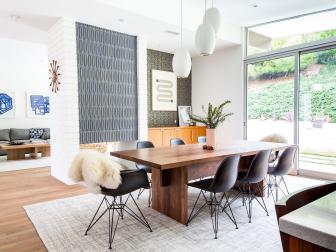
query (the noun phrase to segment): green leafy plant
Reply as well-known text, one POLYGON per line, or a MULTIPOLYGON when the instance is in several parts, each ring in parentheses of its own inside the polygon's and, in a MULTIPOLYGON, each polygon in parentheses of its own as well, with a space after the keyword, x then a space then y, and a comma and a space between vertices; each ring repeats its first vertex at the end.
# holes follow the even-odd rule
POLYGON ((190 117, 192 121, 201 123, 206 125, 208 128, 213 129, 217 128, 219 124, 225 122, 226 118, 234 114, 232 113, 224 113, 223 110, 226 105, 232 102, 228 100, 217 106, 219 107, 214 106, 210 103, 209 102, 207 112, 204 108, 204 106, 202 106, 203 112, 206 113, 204 117, 192 114, 190 117))

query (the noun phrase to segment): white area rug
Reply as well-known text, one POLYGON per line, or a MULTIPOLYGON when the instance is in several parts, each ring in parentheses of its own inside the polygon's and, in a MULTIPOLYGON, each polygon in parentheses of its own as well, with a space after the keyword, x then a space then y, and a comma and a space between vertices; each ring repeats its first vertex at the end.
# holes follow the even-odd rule
MULTIPOLYGON (((248 223, 246 211, 239 199, 233 205, 233 210, 238 223, 238 231, 224 213, 220 215, 218 239, 215 241, 208 207, 203 210, 187 227, 167 217, 152 209, 147 207, 147 196, 145 191, 138 201, 139 205, 152 228, 153 233, 125 213, 124 220, 120 220, 118 228, 113 245, 113 251, 122 251, 126 252, 137 251, 170 251, 227 251, 282 251, 280 237, 273 202, 271 198, 266 201, 270 214, 268 218, 257 202, 253 202, 253 214, 252 223, 248 223)), ((108 214, 103 217, 89 232, 85 237, 84 233, 103 196, 87 194, 80 196, 30 205, 24 207, 46 247, 50 251, 108 251, 108 214)), ((189 209, 197 197, 198 190, 189 190, 189 209)))
POLYGON ((10 171, 35 168, 47 167, 51 165, 51 162, 50 157, 42 157, 37 159, 27 158, 24 160, 9 160, 8 161, 6 157, 0 157, 0 172, 6 171, 10 171))

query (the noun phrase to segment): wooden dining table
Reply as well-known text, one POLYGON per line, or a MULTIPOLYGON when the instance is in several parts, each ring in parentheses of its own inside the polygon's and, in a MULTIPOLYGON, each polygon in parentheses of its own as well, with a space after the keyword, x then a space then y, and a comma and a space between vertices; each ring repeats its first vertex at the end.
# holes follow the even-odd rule
POLYGON ((201 144, 192 144, 167 147, 139 149, 111 152, 111 156, 143 164, 152 167, 152 208, 167 216, 168 216, 183 224, 187 224, 188 214, 188 181, 214 175, 220 162, 228 156, 236 155, 240 155, 241 159, 239 165, 239 169, 247 169, 256 154, 262 150, 271 150, 278 151, 289 146, 288 144, 239 140, 217 144, 215 150, 204 150, 201 144))

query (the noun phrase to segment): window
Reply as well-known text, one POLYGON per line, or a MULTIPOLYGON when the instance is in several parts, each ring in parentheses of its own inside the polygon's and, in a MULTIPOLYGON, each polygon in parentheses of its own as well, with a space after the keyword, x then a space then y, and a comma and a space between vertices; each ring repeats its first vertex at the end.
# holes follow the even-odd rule
POLYGON ((331 38, 336 36, 336 10, 331 11, 327 11, 286 20, 259 25, 248 28, 247 41, 248 46, 247 49, 247 55, 251 55, 255 54, 284 48, 305 43, 331 38))

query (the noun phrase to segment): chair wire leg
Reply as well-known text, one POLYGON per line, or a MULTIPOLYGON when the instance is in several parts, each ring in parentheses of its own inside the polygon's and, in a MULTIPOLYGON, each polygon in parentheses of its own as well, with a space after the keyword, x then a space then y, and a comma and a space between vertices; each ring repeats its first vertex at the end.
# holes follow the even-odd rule
POLYGON ((249 219, 249 223, 251 223, 252 213, 252 199, 251 192, 250 183, 248 183, 248 191, 249 207, 249 213, 248 215, 249 219))
POLYGON ((130 197, 133 201, 133 202, 138 210, 139 214, 140 212, 141 217, 137 215, 134 211, 127 206, 125 204, 126 209, 124 210, 129 214, 135 219, 139 221, 139 222, 145 226, 152 232, 151 226, 149 224, 147 220, 140 209, 138 205, 133 197, 131 193, 130 192, 130 197))
POLYGON ((287 185, 283 176, 281 177, 286 189, 287 193, 288 195, 289 193, 289 191, 287 185))
POLYGON ((139 198, 144 191, 146 189, 140 188, 139 191, 137 198, 138 200, 139 198))
POLYGON ((226 201, 226 203, 228 206, 231 213, 231 216, 225 211, 225 208, 223 209, 224 211, 233 223, 235 224, 237 230, 238 228, 237 223, 234 216, 233 212, 230 205, 229 199, 226 194, 225 192, 224 194, 226 201), (232 216, 232 218, 230 217, 232 216))
POLYGON ((103 215, 107 212, 108 208, 95 220, 96 217, 104 201, 105 203, 106 201, 106 196, 104 196, 101 202, 92 219, 88 227, 85 232, 85 235, 87 235, 88 231, 96 224, 103 215))
POLYGON ((275 183, 276 195, 275 199, 276 197, 276 201, 277 203, 278 199, 279 189, 278 191, 279 185, 277 179, 276 175, 275 177, 274 175, 275 183))
POLYGON ((264 200, 261 193, 262 193, 260 187, 259 183, 258 185, 257 183, 257 188, 261 196, 261 200, 262 200, 264 207, 265 212, 266 210, 267 216, 269 216, 269 212, 268 211, 264 200))
POLYGON ((191 212, 189 216, 187 221, 186 225, 187 227, 190 222, 194 217, 193 215, 192 215, 194 211, 199 199, 202 192, 202 191, 201 189, 200 193, 199 193, 197 198, 194 204, 191 212))
POLYGON ((211 197, 211 217, 213 228, 215 235, 215 239, 217 239, 218 227, 218 223, 219 207, 219 203, 216 198, 216 194, 214 193, 213 192, 213 197, 211 197))
POLYGON ((114 199, 110 206, 109 211, 109 218, 111 218, 111 220, 109 220, 109 234, 110 232, 109 239, 109 249, 112 249, 112 245, 116 232, 120 216, 119 212, 117 210, 119 206, 118 205, 116 202, 116 200, 114 199), (118 215, 117 220, 115 220, 115 214, 117 214, 118 215), (110 211, 112 211, 112 214, 110 214, 110 211))

